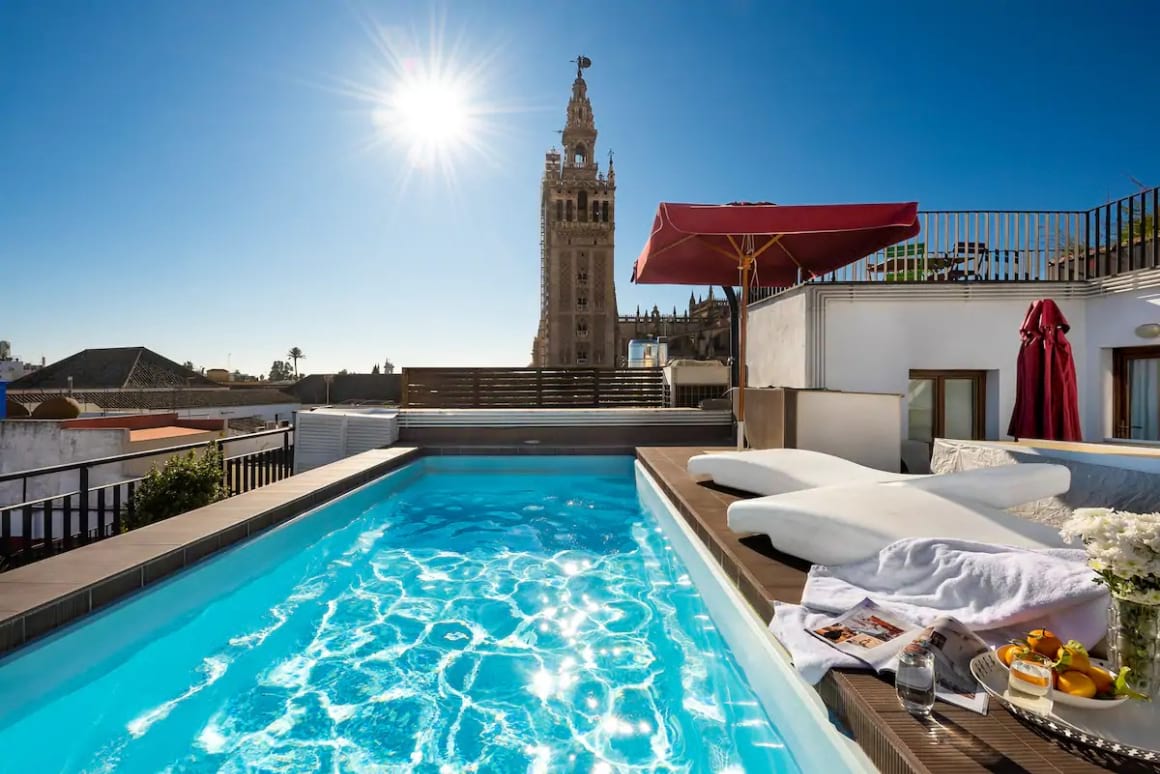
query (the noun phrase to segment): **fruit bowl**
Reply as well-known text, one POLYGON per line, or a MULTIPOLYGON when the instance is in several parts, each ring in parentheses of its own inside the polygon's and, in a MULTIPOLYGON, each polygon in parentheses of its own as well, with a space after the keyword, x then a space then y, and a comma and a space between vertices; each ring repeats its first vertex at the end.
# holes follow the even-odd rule
MULTIPOLYGON (((971 667, 974 675, 989 693, 1001 696, 1007 688, 1009 669, 998 657, 995 651, 988 651, 972 660, 971 667), (976 669, 976 661, 979 661, 979 669, 976 669)), ((1051 692, 1050 697, 1055 703, 1086 710, 1105 710, 1123 706, 1129 697, 1123 695, 1101 699, 1075 696, 1056 689, 1051 692)), ((1092 658, 1091 664, 1109 669, 1108 662, 1092 658)))
POLYGON ((1091 712, 1074 705, 1043 699, 1026 700, 1008 691, 1008 671, 992 649, 973 657, 970 664, 971 672, 987 692, 1006 709, 1018 718, 1042 728, 1053 735, 1118 756, 1126 756, 1147 762, 1160 769, 1160 742, 1155 729, 1160 728, 1160 703, 1135 701, 1076 699, 1089 704, 1099 704, 1098 709, 1121 708, 1117 713, 1091 712))

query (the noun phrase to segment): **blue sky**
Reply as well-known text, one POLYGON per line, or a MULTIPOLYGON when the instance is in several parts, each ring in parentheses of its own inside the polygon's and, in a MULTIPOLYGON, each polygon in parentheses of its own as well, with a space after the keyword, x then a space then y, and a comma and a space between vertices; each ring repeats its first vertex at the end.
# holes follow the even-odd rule
POLYGON ((292 345, 305 350, 304 371, 364 370, 388 356, 398 365, 526 365, 538 314, 538 187, 544 152, 559 136, 577 52, 593 58, 587 81, 599 130, 598 156, 615 149, 617 171, 617 291, 621 310, 685 303, 689 289, 629 285, 628 278, 658 201, 770 200, 785 203, 917 200, 924 209, 1085 208, 1136 190, 1127 176, 1160 185, 1155 86, 1160 5, 1142 2, 947 3, 785 2, 458 2, 446 3, 267 1, 5 0, 0 6, 0 332, 22 359, 57 359, 85 347, 145 345, 179 361, 262 373, 292 345), (428 57, 432 19, 441 20, 443 59, 474 72, 472 102, 486 111, 480 145, 455 155, 453 181, 430 168, 411 169, 403 149, 382 140, 364 91, 390 92, 393 82, 379 39, 407 56, 428 57))

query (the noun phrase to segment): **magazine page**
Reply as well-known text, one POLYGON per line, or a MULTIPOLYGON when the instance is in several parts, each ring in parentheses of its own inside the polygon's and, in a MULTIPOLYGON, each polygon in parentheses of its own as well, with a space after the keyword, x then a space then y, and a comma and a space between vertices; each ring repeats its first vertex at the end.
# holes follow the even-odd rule
POLYGON ((914 641, 922 642, 934 656, 936 688, 936 698, 981 714, 986 714, 989 696, 970 671, 970 662, 975 656, 987 650, 986 643, 953 617, 941 617, 923 630, 914 641))
POLYGON ((848 612, 816 629, 810 630, 810 634, 826 642, 838 650, 862 661, 878 671, 897 664, 897 653, 920 633, 921 629, 912 622, 894 613, 888 612, 869 599, 865 599, 848 612))

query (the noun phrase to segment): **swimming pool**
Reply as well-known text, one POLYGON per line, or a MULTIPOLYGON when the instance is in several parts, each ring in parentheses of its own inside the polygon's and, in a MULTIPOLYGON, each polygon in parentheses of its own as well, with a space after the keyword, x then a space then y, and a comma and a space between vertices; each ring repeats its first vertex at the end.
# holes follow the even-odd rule
POLYGON ((0 664, 0 733, 5 771, 404 770, 429 771, 808 771, 852 755, 782 664, 762 663, 765 673, 751 683, 738 663, 762 658, 761 647, 743 639, 735 652, 721 635, 746 626, 706 585, 709 571, 629 457, 428 457, 210 560, 9 657, 0 664))

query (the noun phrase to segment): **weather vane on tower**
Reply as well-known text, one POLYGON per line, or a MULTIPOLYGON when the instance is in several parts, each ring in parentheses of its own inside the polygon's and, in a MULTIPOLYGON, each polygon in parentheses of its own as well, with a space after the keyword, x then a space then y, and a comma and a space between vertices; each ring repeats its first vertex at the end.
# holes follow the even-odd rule
POLYGON ((578 55, 577 59, 569 60, 577 65, 577 78, 582 78, 582 70, 588 68, 592 65, 591 59, 583 55, 578 55))

